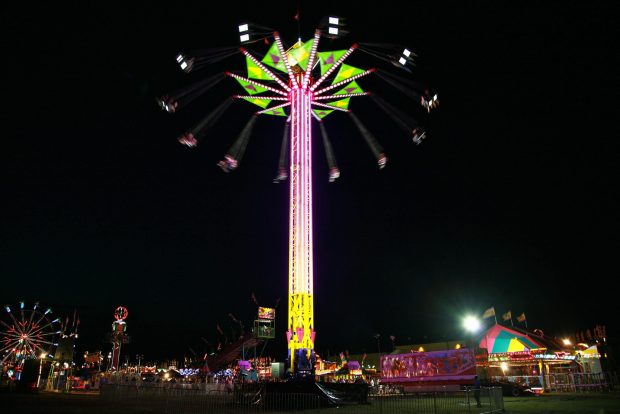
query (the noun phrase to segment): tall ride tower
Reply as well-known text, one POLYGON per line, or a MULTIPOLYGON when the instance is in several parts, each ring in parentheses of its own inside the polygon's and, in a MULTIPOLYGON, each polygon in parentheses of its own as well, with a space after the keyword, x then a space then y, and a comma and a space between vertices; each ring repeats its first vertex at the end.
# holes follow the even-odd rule
MULTIPOLYGON (((342 63, 357 49, 410 72, 406 66, 412 64, 414 54, 405 48, 400 55, 391 47, 379 44, 354 44, 347 49, 318 52, 317 47, 322 36, 333 40, 339 37, 340 18, 329 16, 328 24, 315 31, 313 38, 304 42, 300 39, 286 50, 277 32, 265 32, 266 28, 247 24, 239 25, 239 41, 244 45, 260 42, 270 46, 262 60, 244 48, 221 48, 189 54, 179 54, 176 59, 182 70, 189 73, 221 60, 240 51, 245 57, 247 76, 225 71, 226 76, 234 78, 244 89, 247 95, 233 95, 234 99, 245 100, 261 108, 252 115, 223 159, 216 164, 226 173, 237 169, 244 154, 258 114, 287 118, 275 183, 290 179, 288 301, 287 335, 289 368, 294 375, 303 376, 313 371, 315 358, 315 333, 313 280, 312 159, 312 118, 319 127, 329 167, 329 183, 341 175, 322 119, 337 111, 347 113, 360 132, 373 154, 380 169, 385 167, 387 158, 373 134, 349 108, 350 98, 370 95, 377 104, 382 109, 419 144, 426 136, 424 129, 414 120, 376 95, 364 91, 356 80, 374 72, 384 80, 416 100, 429 111, 438 104, 436 95, 430 97, 428 90, 422 92, 414 90, 420 86, 382 69, 363 69, 342 63)), ((157 100, 162 109, 170 113, 175 112, 214 86, 224 77, 219 73, 157 100)), ((180 143, 189 147, 196 147, 209 128, 220 118, 232 101, 228 99, 215 108, 193 127, 178 138, 180 143)))

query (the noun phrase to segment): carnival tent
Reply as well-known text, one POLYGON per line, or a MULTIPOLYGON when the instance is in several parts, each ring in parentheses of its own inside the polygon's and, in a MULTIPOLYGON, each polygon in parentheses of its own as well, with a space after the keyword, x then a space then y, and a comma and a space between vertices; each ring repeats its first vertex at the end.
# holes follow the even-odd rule
POLYGON ((510 352, 531 351, 531 350, 545 347, 536 340, 526 334, 520 333, 507 327, 496 324, 493 326, 482 335, 479 342, 479 347, 487 349, 488 353, 503 353, 510 352))

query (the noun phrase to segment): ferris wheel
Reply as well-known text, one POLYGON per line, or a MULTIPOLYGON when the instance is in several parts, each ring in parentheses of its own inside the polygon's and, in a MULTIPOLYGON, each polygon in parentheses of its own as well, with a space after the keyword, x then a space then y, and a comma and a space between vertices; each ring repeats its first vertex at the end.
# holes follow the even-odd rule
POLYGON ((8 305, 4 305, 4 312, 0 321, 0 363, 14 362, 21 365, 25 359, 36 358, 43 354, 48 354, 57 346, 56 339, 61 332, 59 319, 54 317, 50 308, 42 309, 37 301, 32 307, 26 306, 25 302, 20 301, 18 306, 14 307, 8 305))

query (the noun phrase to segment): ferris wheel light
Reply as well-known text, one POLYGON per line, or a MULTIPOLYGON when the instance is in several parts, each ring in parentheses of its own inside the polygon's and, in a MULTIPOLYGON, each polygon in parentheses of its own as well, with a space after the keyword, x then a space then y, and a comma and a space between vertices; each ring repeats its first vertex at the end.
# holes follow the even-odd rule
POLYGON ((337 17, 329 17, 329 24, 339 25, 337 24, 339 24, 339 18, 337 17))
POLYGON ((51 312, 51 308, 49 308, 45 311, 45 315, 49 314, 51 312))
POLYGON ((405 56, 408 57, 412 54, 411 53, 408 49, 404 49, 405 50, 401 53, 405 56))
MULTIPOLYGON (((54 331, 53 322, 49 322, 51 320, 44 317, 52 310, 50 309, 44 313, 38 309, 38 302, 34 307, 26 306, 25 301, 19 301, 20 311, 13 314, 9 305, 4 305, 5 309, 9 313, 10 320, 6 319, 1 321, 0 332, 0 342, 3 348, 3 351, 7 351, 3 357, 2 362, 7 362, 13 364, 17 367, 21 367, 26 359, 43 358, 50 353, 51 347, 58 344, 52 343, 60 332, 54 331)), ((58 318, 54 322, 59 322, 58 318)))
POLYGON ((240 42, 247 42, 250 38, 249 34, 242 34, 244 35, 240 35, 240 42))
POLYGON ((404 66, 406 63, 406 59, 402 57, 400 58, 399 59, 399 63, 404 66))
POLYGON ((179 64, 182 60, 184 60, 184 56, 181 54, 179 54, 176 59, 179 64))
POLYGON ((239 30, 240 33, 247 32, 249 29, 249 25, 247 24, 243 24, 238 26, 239 30))
POLYGON ((58 322, 59 320, 59 318, 58 318, 54 320, 53 319, 52 323, 58 322))

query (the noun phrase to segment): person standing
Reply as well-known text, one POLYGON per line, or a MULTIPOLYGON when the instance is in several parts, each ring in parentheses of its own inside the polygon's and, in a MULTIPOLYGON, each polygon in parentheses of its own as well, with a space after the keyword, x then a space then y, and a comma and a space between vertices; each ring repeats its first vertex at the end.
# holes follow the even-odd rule
POLYGON ((477 374, 474 378, 474 397, 476 401, 477 407, 481 407, 480 397, 481 383, 478 375, 477 374))

